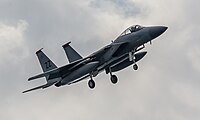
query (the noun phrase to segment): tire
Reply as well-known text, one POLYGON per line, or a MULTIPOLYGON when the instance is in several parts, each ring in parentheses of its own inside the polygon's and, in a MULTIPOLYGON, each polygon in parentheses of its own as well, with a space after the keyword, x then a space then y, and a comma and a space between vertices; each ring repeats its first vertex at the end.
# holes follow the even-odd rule
POLYGON ((94 80, 90 80, 88 81, 88 85, 92 90, 95 86, 95 84, 94 80))
POLYGON ((118 82, 118 79, 116 75, 112 75, 111 77, 111 81, 114 85, 115 84, 118 82))
POLYGON ((134 64, 133 67, 134 70, 138 70, 138 65, 136 64, 134 64))

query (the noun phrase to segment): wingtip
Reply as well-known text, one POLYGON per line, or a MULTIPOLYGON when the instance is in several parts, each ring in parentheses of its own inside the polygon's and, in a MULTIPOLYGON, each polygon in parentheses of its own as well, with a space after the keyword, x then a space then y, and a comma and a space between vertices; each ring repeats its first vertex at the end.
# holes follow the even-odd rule
POLYGON ((67 46, 72 42, 70 41, 65 44, 61 46, 63 47, 63 48, 67 46))

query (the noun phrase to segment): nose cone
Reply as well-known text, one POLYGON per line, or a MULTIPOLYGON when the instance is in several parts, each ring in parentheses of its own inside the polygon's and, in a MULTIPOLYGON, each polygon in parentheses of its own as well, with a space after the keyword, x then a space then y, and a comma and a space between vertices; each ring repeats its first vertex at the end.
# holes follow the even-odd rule
POLYGON ((154 27, 150 27, 149 34, 150 32, 150 35, 152 38, 153 39, 159 36, 166 31, 168 27, 162 26, 156 26, 154 27))

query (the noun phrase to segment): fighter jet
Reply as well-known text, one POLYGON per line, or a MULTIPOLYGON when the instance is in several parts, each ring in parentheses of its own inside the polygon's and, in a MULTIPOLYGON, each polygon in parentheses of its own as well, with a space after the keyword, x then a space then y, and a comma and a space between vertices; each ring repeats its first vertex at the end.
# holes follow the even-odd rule
POLYGON ((88 83, 89 88, 93 89, 95 86, 95 81, 92 79, 97 76, 100 72, 105 71, 106 74, 110 74, 111 83, 115 84, 118 82, 118 78, 113 73, 121 70, 133 64, 133 70, 138 70, 137 62, 143 58, 147 53, 147 51, 140 52, 145 46, 146 43, 150 42, 154 39, 159 36, 167 30, 167 27, 163 26, 155 26, 145 27, 138 25, 133 25, 128 28, 123 32, 113 41, 108 45, 84 58, 79 54, 70 46, 71 41, 61 47, 65 48, 64 49, 68 59, 69 64, 59 67, 56 66, 44 53, 41 49, 36 52, 39 61, 43 71, 43 73, 37 75, 29 78, 28 81, 29 81, 44 77, 46 78, 47 83, 44 85, 24 91, 23 93, 38 89, 43 89, 49 87, 53 85, 57 87, 73 84, 83 80, 89 78, 88 83))

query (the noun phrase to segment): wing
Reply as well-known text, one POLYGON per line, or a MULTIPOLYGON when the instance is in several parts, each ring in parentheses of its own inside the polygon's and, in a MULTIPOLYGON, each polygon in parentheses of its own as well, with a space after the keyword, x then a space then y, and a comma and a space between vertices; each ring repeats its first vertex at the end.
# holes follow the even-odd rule
MULTIPOLYGON (((115 55, 115 53, 119 48, 119 47, 123 45, 128 44, 128 42, 122 42, 114 43, 114 42, 109 45, 103 48, 89 56, 90 57, 91 57, 95 58, 96 56, 96 58, 104 56, 108 56, 111 57, 114 53, 115 55)), ((109 59, 107 58, 106 58, 104 59, 109 59)))

